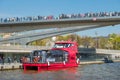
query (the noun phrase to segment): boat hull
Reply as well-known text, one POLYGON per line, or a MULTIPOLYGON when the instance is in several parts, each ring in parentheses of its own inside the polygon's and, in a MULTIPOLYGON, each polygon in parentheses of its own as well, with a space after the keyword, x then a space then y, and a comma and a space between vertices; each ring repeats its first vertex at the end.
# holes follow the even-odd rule
POLYGON ((76 63, 48 63, 50 64, 46 63, 24 63, 23 65, 24 71, 29 70, 39 70, 37 71, 46 70, 55 70, 65 68, 73 67, 77 67, 79 65, 76 63))

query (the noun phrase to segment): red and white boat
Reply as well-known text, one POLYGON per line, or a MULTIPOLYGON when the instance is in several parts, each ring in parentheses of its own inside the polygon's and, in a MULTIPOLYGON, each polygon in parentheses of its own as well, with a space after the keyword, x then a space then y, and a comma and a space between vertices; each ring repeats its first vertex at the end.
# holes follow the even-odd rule
POLYGON ((30 58, 25 58, 23 63, 24 71, 31 69, 37 69, 38 71, 42 70, 46 69, 44 70, 49 70, 54 69, 52 70, 58 69, 70 67, 77 67, 79 63, 79 58, 78 60, 76 56, 78 52, 78 47, 76 42, 68 41, 63 41, 61 42, 56 42, 54 46, 51 50, 34 50, 34 51, 30 53, 30 58))

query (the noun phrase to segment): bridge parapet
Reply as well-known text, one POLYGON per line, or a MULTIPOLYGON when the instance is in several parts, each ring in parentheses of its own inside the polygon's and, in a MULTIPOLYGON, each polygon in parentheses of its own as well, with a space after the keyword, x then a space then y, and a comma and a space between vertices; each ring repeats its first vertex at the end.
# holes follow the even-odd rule
POLYGON ((96 53, 99 54, 120 54, 120 50, 115 50, 103 49, 96 49, 96 53))
POLYGON ((50 49, 52 47, 48 46, 28 46, 24 45, 26 46, 16 45, 11 45, 9 46, 0 46, 0 50, 25 50, 23 51, 28 50, 33 50, 46 49, 50 49))
POLYGON ((24 17, 15 17, 7 18, 3 19, 5 18, 0 18, 0 23, 12 23, 21 22, 25 22, 40 21, 47 21, 48 20, 49 21, 54 20, 69 19, 74 19, 78 18, 83 19, 89 18, 93 18, 93 20, 97 20, 94 18, 98 17, 96 18, 101 17, 113 17, 120 16, 120 12, 116 12, 118 11, 114 12, 104 12, 90 13, 85 13, 71 14, 61 14, 57 17, 52 16, 54 15, 48 16, 36 16, 32 17, 34 16, 24 17))
MULTIPOLYGON (((78 26, 93 25, 99 25, 99 27, 104 26, 115 25, 120 24, 120 14, 119 16, 118 15, 114 16, 108 16, 94 17, 90 17, 74 18, 66 18, 60 19, 44 20, 36 20, 24 22, 24 21, 22 22, 18 22, 20 21, 16 22, 12 21, 14 22, 6 22, 0 23, 0 32, 7 32, 5 33, 12 32, 18 32, 26 30, 26 31, 31 30, 41 29, 54 28, 64 28, 71 27, 75 26, 74 27, 78 26)), ((94 26, 93 28, 95 28, 94 26)))
POLYGON ((120 54, 120 50, 113 50, 105 49, 101 49, 89 48, 79 48, 78 51, 79 49, 79 53, 86 54, 120 54))
POLYGON ((78 52, 84 54, 89 54, 87 53, 92 54, 96 54, 96 49, 94 48, 78 48, 78 52))

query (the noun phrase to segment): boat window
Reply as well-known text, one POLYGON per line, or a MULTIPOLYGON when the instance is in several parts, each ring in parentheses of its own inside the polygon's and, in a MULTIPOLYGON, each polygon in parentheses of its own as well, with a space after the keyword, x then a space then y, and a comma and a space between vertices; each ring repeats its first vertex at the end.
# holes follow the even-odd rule
POLYGON ((68 59, 68 52, 67 51, 59 50, 51 50, 50 53, 51 54, 47 59, 47 61, 52 62, 61 62, 66 61, 67 63, 68 59))
POLYGON ((41 50, 37 51, 33 51, 31 55, 31 62, 44 63, 46 62, 47 55, 47 51, 41 50))
POLYGON ((43 50, 39 51, 34 51, 32 54, 31 58, 31 62, 38 63, 45 63, 49 61, 50 62, 63 62, 63 61, 67 62, 68 61, 68 57, 69 53, 67 51, 59 50, 50 50, 48 54, 46 51, 41 51, 43 50))
POLYGON ((43 56, 41 55, 48 53, 46 51, 42 50, 38 51, 34 51, 32 52, 32 56, 43 56))
POLYGON ((38 56, 38 51, 34 51, 33 54, 33 56, 38 56))
POLYGON ((73 44, 68 43, 64 43, 60 44, 62 43, 58 43, 54 45, 54 48, 65 48, 73 46, 73 44))

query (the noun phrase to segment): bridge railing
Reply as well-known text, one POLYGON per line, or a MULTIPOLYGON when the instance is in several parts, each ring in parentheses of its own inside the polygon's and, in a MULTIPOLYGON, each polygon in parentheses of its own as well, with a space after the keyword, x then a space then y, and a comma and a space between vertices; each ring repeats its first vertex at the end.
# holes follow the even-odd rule
POLYGON ((0 45, 0 49, 3 50, 37 50, 46 49, 50 49, 52 47, 48 46, 28 46, 24 45, 26 46, 16 45, 12 45, 8 46, 2 45, 1 47, 0 45))
POLYGON ((120 12, 100 12, 98 13, 87 13, 81 14, 83 13, 73 14, 62 14, 57 17, 51 16, 53 15, 47 16, 36 16, 22 17, 18 17, 4 18, 0 18, 0 23, 16 23, 16 22, 18 23, 23 22, 21 23, 26 22, 43 21, 48 21, 55 20, 70 19, 77 19, 77 18, 82 20, 86 19, 90 19, 93 18, 91 19, 96 20, 96 18, 109 18, 116 17, 116 18, 120 16, 120 12))
POLYGON ((120 54, 120 50, 115 50, 103 49, 96 49, 96 53, 100 54, 98 53, 103 54, 101 53, 106 54, 120 54))
POLYGON ((120 54, 120 50, 115 50, 103 49, 90 48, 78 48, 79 53, 86 54, 120 54))

